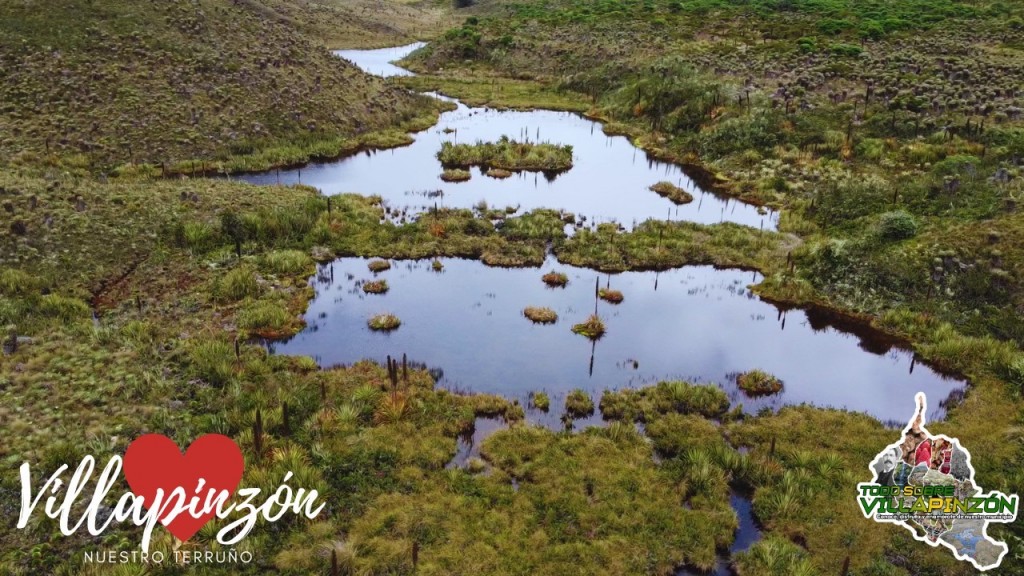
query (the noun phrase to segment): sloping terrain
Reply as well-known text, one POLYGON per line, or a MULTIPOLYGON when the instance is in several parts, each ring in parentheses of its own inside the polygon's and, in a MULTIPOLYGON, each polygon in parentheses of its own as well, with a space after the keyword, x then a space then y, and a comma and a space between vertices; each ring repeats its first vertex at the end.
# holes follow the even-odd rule
POLYGON ((62 0, 44 3, 0 3, 0 160, 30 163, 41 159, 96 171, 131 162, 170 163, 183 160, 245 154, 270 145, 286 142, 300 145, 391 125, 429 109, 432 105, 369 76, 334 57, 313 38, 299 31, 295 21, 257 2, 220 0, 174 1, 109 0, 62 0))

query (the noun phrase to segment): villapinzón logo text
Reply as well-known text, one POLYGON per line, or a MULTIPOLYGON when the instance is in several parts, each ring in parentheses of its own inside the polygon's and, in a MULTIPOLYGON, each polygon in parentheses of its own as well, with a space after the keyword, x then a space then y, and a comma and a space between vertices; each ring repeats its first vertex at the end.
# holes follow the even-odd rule
POLYGON ((196 439, 183 454, 173 440, 158 434, 148 434, 138 438, 129 445, 124 456, 112 456, 95 479, 96 457, 85 456, 68 478, 69 465, 65 464, 49 476, 38 488, 34 487, 31 466, 26 462, 20 467, 21 505, 17 528, 24 530, 33 514, 40 513, 57 521, 61 533, 68 537, 82 529, 97 537, 113 524, 127 522, 143 528, 139 554, 113 556, 103 553, 97 556, 98 561, 163 561, 163 557, 148 556, 152 533, 159 523, 181 543, 188 540, 214 517, 230 521, 218 531, 216 540, 223 545, 235 545, 247 536, 260 518, 267 522, 274 522, 289 514, 314 519, 322 510, 325 504, 318 504, 318 491, 288 486, 292 473, 285 474, 280 488, 265 496, 259 488, 238 488, 244 472, 244 459, 238 445, 225 435, 209 434, 196 439), (131 490, 120 495, 109 509, 111 491, 118 482, 121 472, 131 490), (85 494, 86 486, 94 486, 92 494, 85 494))
POLYGON ((987 533, 988 522, 1013 522, 1017 516, 1019 497, 998 492, 984 492, 976 483, 970 454, 956 438, 930 435, 925 427, 926 399, 924 393, 917 393, 917 414, 912 417, 898 442, 890 445, 875 458, 869 467, 874 474, 873 482, 858 484, 858 502, 865 517, 881 522, 897 524, 909 530, 916 539, 932 546, 944 546, 952 550, 957 559, 969 561, 978 569, 984 571, 998 566, 1009 549, 1007 544, 993 539, 987 533))

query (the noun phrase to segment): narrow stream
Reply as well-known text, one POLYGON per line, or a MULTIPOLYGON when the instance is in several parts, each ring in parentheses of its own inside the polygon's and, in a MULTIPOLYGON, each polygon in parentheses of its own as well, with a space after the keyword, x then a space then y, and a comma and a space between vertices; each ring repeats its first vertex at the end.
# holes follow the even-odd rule
MULTIPOLYGON (((389 206, 417 213, 434 206, 469 208, 482 201, 496 207, 516 206, 522 211, 543 208, 563 209, 585 219, 588 225, 614 221, 628 229, 649 218, 696 221, 701 223, 734 222, 764 229, 776 229, 778 214, 700 189, 677 165, 650 160, 645 152, 633 146, 626 137, 604 135, 600 124, 572 113, 542 110, 526 111, 503 111, 482 107, 468 107, 456 101, 458 109, 442 114, 438 123, 426 131, 414 135, 413 145, 380 151, 369 151, 334 161, 309 165, 300 169, 241 176, 243 180, 256 184, 299 183, 315 186, 326 194, 352 193, 380 195, 389 206), (572 144, 574 151, 574 168, 548 180, 543 173, 521 172, 502 180, 483 175, 478 168, 471 168, 472 177, 468 182, 446 183, 439 179, 443 168, 435 156, 444 141, 467 143, 498 140, 502 135, 521 141, 572 144), (647 189, 658 181, 668 181, 689 191, 694 197, 693 202, 679 206, 647 189)), ((337 53, 368 71, 387 75, 409 74, 388 62, 406 55, 422 44, 415 44, 404 47, 365 51, 342 51, 337 53)))

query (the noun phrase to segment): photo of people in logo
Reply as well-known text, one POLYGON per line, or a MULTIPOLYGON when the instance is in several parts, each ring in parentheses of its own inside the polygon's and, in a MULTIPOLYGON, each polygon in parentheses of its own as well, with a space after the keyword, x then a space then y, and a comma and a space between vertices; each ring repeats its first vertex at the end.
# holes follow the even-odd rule
POLYGON ((890 447, 872 464, 877 474, 879 484, 900 486, 928 484, 939 484, 944 481, 938 475, 952 476, 959 483, 970 482, 970 469, 967 462, 967 453, 960 447, 958 442, 945 436, 931 436, 923 427, 923 416, 919 405, 918 412, 899 445, 890 447))
POLYGON ((890 521, 899 523, 912 531, 918 539, 934 545, 942 544, 953 549, 960 558, 969 560, 981 570, 996 565, 1006 551, 1006 545, 996 542, 987 536, 985 519, 968 515, 952 516, 940 509, 929 512, 913 511, 919 489, 929 487, 952 487, 952 495, 944 500, 962 500, 978 496, 983 490, 974 483, 970 454, 956 439, 943 435, 931 435, 925 427, 926 400, 923 394, 918 394, 915 414, 904 429, 901 439, 880 452, 870 464, 875 476, 874 485, 899 487, 892 497, 896 509, 907 511, 904 516, 890 521))

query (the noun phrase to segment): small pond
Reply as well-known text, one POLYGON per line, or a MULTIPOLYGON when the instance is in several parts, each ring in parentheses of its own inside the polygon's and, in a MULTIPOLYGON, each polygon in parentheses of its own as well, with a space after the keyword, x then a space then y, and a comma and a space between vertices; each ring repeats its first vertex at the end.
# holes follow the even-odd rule
MULTIPOLYGON (((925 391, 933 400, 931 420, 943 416, 939 401, 963 385, 913 361, 913 355, 862 329, 859 336, 832 326, 827 318, 800 310, 783 311, 751 294, 746 286, 758 279, 755 273, 696 266, 661 272, 632 272, 610 275, 559 264, 551 256, 542 268, 493 268, 472 260, 442 259, 443 271, 435 272, 430 261, 394 261, 391 269, 374 276, 363 258, 343 258, 321 267, 313 282, 317 294, 306 313, 307 328, 293 338, 268 345, 276 352, 313 356, 323 367, 404 354, 434 369, 441 385, 451 390, 497 393, 526 403, 531 390, 544 390, 552 396, 552 412, 548 418, 556 423, 566 393, 578 387, 599 395, 602 390, 649 385, 670 378, 720 386, 748 412, 802 403, 866 412, 884 421, 902 422, 916 392, 925 391), (622 292, 625 300, 619 305, 598 301, 598 311, 607 325, 607 334, 595 343, 569 330, 595 310, 595 281, 622 292), (765 370, 784 380, 784 391, 771 397, 749 398, 736 387, 734 374, 753 369, 765 370), (402 327, 388 334, 368 329, 368 318, 383 311, 399 315, 402 327), (521 315, 525 306, 547 306, 560 316, 554 325, 535 325, 521 315), (554 269, 568 274, 570 281, 565 288, 549 288, 540 280, 543 273, 554 269), (391 289, 384 295, 364 294, 361 282, 376 277, 386 279, 391 289)), ((535 414, 532 420, 548 420, 535 414)))
MULTIPOLYGON (((525 111, 504 111, 483 107, 469 107, 455 101, 458 109, 442 114, 438 123, 426 131, 414 134, 415 142, 408 146, 378 151, 369 151, 330 162, 318 163, 296 169, 241 176, 243 180, 256 184, 299 183, 315 186, 326 194, 352 193, 380 195, 392 208, 407 208, 415 214, 433 206, 472 207, 482 200, 495 207, 517 206, 523 211, 539 208, 562 209, 587 219, 587 223, 616 222, 628 228, 649 218, 681 220, 709 223, 729 221, 765 229, 776 229, 778 214, 700 189, 677 165, 653 160, 622 136, 605 136, 600 124, 572 113, 543 110, 525 111), (464 183, 445 183, 439 179, 443 168, 435 156, 444 141, 467 143, 498 140, 502 136, 524 141, 573 145, 575 167, 554 177, 534 172, 519 172, 504 180, 484 176, 478 168, 471 168, 472 178, 464 183), (695 197, 692 203, 678 206, 647 188, 660 181, 668 181, 689 191, 695 197)), ((403 56, 422 44, 378 50, 337 52, 368 72, 384 75, 408 73, 388 62, 403 56)))

